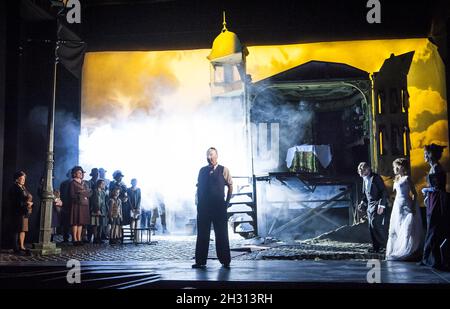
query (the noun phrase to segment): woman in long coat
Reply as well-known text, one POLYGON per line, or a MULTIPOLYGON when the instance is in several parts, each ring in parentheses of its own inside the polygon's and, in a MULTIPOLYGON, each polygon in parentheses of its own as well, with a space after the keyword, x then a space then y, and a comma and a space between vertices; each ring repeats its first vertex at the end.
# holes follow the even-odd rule
POLYGON ((25 186, 26 174, 22 171, 15 173, 14 178, 14 183, 9 192, 9 196, 12 213, 12 218, 14 231, 14 251, 18 253, 28 253, 28 251, 25 247, 24 243, 26 234, 29 229, 29 218, 31 214, 33 202, 32 201, 32 196, 25 186))
POLYGON ((70 205, 70 223, 72 227, 73 243, 75 246, 79 246, 83 244, 81 240, 82 230, 83 225, 90 224, 89 198, 91 195, 91 191, 86 181, 83 180, 84 175, 85 171, 79 166, 75 166, 72 170, 72 180, 69 187, 70 205))

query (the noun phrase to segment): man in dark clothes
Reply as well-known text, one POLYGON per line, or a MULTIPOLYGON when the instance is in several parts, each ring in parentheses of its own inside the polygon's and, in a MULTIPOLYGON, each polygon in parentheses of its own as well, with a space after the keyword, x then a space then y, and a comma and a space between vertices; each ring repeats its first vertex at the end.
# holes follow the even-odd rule
POLYGON ((372 172, 371 167, 365 162, 361 162, 358 167, 358 173, 363 179, 363 197, 358 209, 367 208, 367 214, 369 227, 369 231, 371 236, 373 247, 369 252, 375 252, 377 253, 384 250, 386 246, 388 233, 388 217, 386 208, 388 204, 388 193, 381 177, 377 174, 372 172))
MULTIPOLYGON (((103 179, 105 182, 106 204, 107 205, 108 205, 109 193, 110 180, 106 178, 106 176, 107 170, 106 170, 102 167, 98 169, 99 177, 99 179, 103 179)), ((109 236, 109 233, 108 224, 107 224, 102 227, 102 240, 107 240, 109 236)))
POLYGON ((160 217, 162 229, 162 233, 165 234, 169 234, 169 232, 167 228, 166 219, 166 209, 164 199, 161 193, 157 192, 155 195, 155 203, 151 213, 151 222, 150 227, 153 231, 153 235, 155 235, 155 231, 157 230, 156 225, 156 221, 158 217, 160 217))
MULTIPOLYGON (((97 190, 97 181, 99 178, 99 169, 97 168, 92 168, 90 174, 91 178, 88 182, 88 185, 91 191, 94 192, 97 190)), ((82 233, 83 237, 86 236, 85 242, 89 243, 91 242, 94 231, 94 227, 90 224, 84 227, 83 226, 83 231, 82 233)), ((90 209, 94 208, 93 203, 93 199, 89 200, 90 209)))
POLYGON ((224 267, 228 268, 231 260, 230 254, 227 223, 227 208, 233 192, 232 179, 229 170, 225 167, 218 164, 218 154, 216 149, 212 147, 207 150, 207 156, 208 166, 202 167, 199 172, 197 187, 197 236, 195 256, 195 263, 191 267, 205 269, 208 255, 211 225, 213 223, 215 235, 217 257, 224 267), (228 189, 226 199, 224 199, 224 189, 225 185, 228 189))
POLYGON ((69 169, 66 175, 67 179, 63 181, 60 185, 60 196, 63 204, 61 212, 61 223, 63 238, 63 242, 69 242, 70 228, 71 230, 70 223, 70 197, 69 192, 70 184, 72 180, 71 171, 73 169, 69 169))
MULTIPOLYGON (((131 187, 127 189, 128 201, 129 207, 130 205, 131 215, 131 223, 130 228, 135 231, 134 232, 135 237, 137 236, 136 230, 139 226, 138 222, 140 221, 141 211, 141 192, 140 188, 137 187, 137 179, 133 178, 131 181, 131 187)), ((136 237, 135 240, 136 241, 138 241, 136 237)))
POLYGON ((99 169, 97 168, 92 168, 90 174, 91 178, 88 182, 90 189, 94 191, 95 190, 97 185, 97 181, 99 178, 99 169))

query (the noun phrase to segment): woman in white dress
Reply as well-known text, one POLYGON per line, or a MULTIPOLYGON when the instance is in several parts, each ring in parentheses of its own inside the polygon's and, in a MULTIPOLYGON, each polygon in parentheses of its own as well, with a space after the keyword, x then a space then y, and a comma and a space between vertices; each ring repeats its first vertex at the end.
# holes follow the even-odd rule
POLYGON ((396 193, 390 221, 388 240, 386 250, 386 260, 395 260, 410 261, 419 260, 422 254, 423 234, 424 236, 420 210, 417 200, 417 193, 414 186, 408 174, 408 161, 404 158, 398 158, 393 163, 393 169, 396 176, 393 188, 396 193))

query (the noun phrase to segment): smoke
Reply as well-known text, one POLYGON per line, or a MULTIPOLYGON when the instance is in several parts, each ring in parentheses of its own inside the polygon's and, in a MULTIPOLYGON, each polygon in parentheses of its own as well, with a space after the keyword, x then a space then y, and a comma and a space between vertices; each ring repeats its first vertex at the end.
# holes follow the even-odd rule
POLYGON ((208 103, 200 104, 194 111, 179 109, 177 104, 168 98, 161 98, 162 105, 147 113, 137 111, 125 117, 119 112, 114 120, 101 120, 97 118, 84 118, 80 139, 80 163, 84 169, 103 166, 111 176, 114 170, 121 170, 125 176, 124 181, 129 185, 131 178, 137 178, 142 194, 142 207, 147 210, 155 206, 155 195, 159 192, 164 198, 168 216, 177 216, 180 221, 195 217, 195 199, 197 176, 200 167, 206 165, 206 150, 213 145, 218 149, 219 163, 228 167, 233 176, 249 175, 248 152, 246 148, 245 127, 244 118, 236 112, 237 106, 233 106, 233 102, 208 103))
POLYGON ((166 206, 168 224, 180 227, 179 222, 186 223, 196 215, 195 200, 197 178, 199 169, 206 164, 206 150, 210 147, 217 147, 219 156, 219 163, 229 168, 232 176, 250 176, 250 156, 247 143, 244 109, 240 100, 226 99, 212 103, 210 98, 208 50, 188 51, 140 52, 112 53, 87 53, 83 75, 83 85, 81 131, 79 142, 80 153, 79 160, 85 170, 103 167, 108 171, 105 177, 110 178, 114 170, 121 170, 125 176, 123 180, 129 187, 131 178, 136 178, 142 193, 142 207, 147 210, 156 206, 155 198, 156 194, 162 195, 166 206))
POLYGON ((312 141, 312 122, 314 117, 314 113, 309 102, 304 101, 292 102, 287 102, 275 93, 269 90, 259 92, 251 108, 252 136, 255 171, 256 174, 269 171, 273 171, 287 168, 279 164, 284 164, 284 160, 279 160, 286 157, 287 149, 296 145, 305 144, 310 144, 312 141))
MULTIPOLYGON (((74 166, 78 161, 78 154, 75 146, 73 143, 78 139, 79 131, 79 123, 76 119, 73 114, 62 110, 56 110, 55 113, 54 150, 54 159, 55 163, 54 168, 54 182, 55 190, 58 189, 59 184, 66 179, 67 170, 74 166)), ((41 149, 46 151, 47 147, 48 119, 48 107, 42 106, 37 106, 30 111, 29 117, 29 121, 32 125, 33 133, 38 135, 33 138, 38 138, 44 142, 41 149)), ((45 160, 44 158, 41 167, 41 176, 44 176, 45 160)))
POLYGON ((338 185, 328 186, 319 186, 312 190, 308 189, 298 178, 293 177, 285 179, 281 182, 275 178, 271 178, 269 182, 263 181, 259 181, 257 186, 259 194, 258 197, 258 224, 260 236, 270 236, 287 241, 297 239, 305 239, 314 237, 322 233, 327 232, 343 225, 348 224, 348 207, 351 207, 350 193, 344 193, 347 187, 338 185), (324 203, 340 195, 339 199, 343 201, 324 203))

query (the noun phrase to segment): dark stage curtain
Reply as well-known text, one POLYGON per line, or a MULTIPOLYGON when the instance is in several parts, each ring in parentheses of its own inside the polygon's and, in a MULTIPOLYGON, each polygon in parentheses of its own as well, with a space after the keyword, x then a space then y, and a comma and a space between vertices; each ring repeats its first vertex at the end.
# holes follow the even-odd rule
POLYGON ((86 45, 74 32, 70 31, 65 22, 59 19, 58 18, 57 25, 58 29, 57 32, 57 36, 60 43, 57 50, 57 54, 60 60, 61 64, 77 78, 80 79, 81 77, 83 63, 86 49, 86 45))

